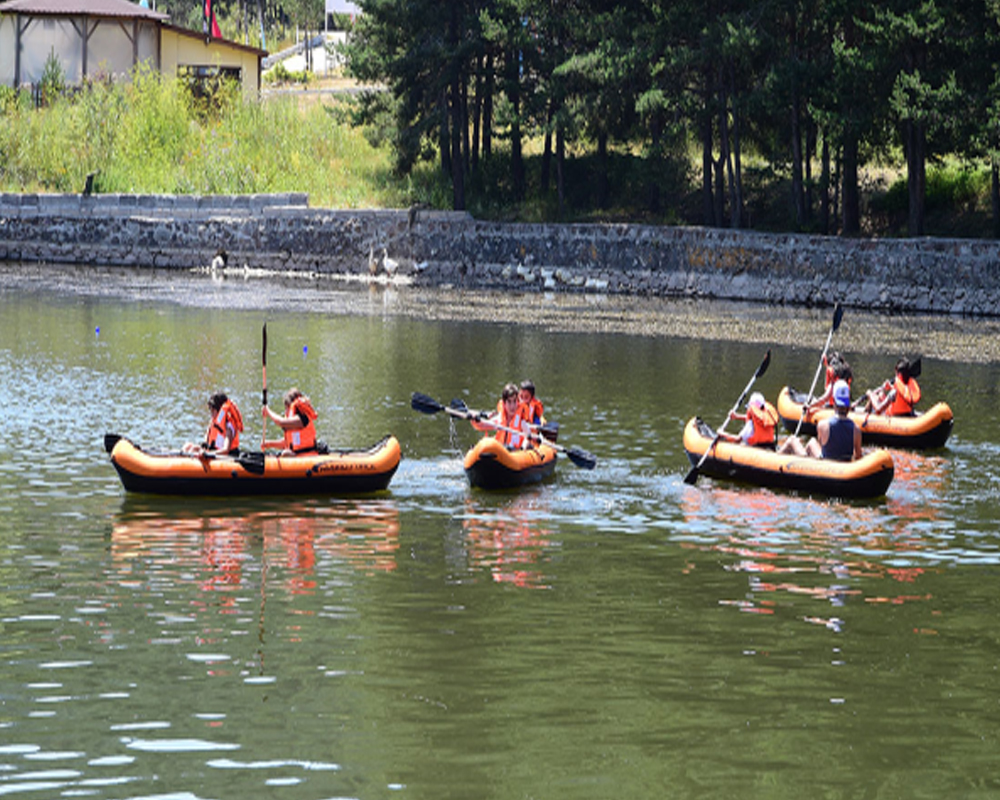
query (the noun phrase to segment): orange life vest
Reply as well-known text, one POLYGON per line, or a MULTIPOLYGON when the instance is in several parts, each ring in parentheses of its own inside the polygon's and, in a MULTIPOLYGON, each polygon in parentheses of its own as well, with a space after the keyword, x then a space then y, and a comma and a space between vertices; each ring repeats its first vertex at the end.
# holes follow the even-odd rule
POLYGON ((542 424, 544 417, 544 408, 542 403, 535 397, 530 400, 526 406, 526 419, 533 424, 542 424))
POLYGON ((903 383, 901 379, 897 376, 894 383, 895 397, 885 413, 890 416, 899 416, 912 415, 915 405, 920 401, 921 391, 915 379, 911 377, 907 383, 903 383))
POLYGON ((229 453, 239 448, 239 434, 244 428, 242 417, 235 403, 231 400, 227 400, 213 417, 206 434, 206 444, 208 450, 221 450, 227 436, 227 427, 232 427, 234 434, 230 442, 229 453))
MULTIPOLYGON (((518 403, 516 410, 512 416, 508 416, 505 408, 501 410, 499 417, 499 424, 507 428, 521 430, 523 423, 528 420, 528 411, 525 405, 518 403)), ((512 433, 511 431, 498 429, 496 432, 496 439, 507 448, 519 448, 523 445, 524 437, 521 433, 512 433)))
POLYGON ((496 429, 495 425, 521 430, 523 422, 529 421, 528 408, 525 404, 518 402, 515 413, 511 418, 507 416, 502 398, 498 401, 496 413, 484 421, 470 420, 473 427, 478 430, 486 432, 488 436, 493 434, 498 441, 506 447, 515 449, 522 446, 524 438, 523 434, 496 429))
POLYGON ((305 415, 307 421, 305 426, 296 430, 284 430, 284 448, 297 452, 310 451, 316 449, 316 436, 314 420, 319 416, 306 397, 300 396, 293 401, 287 413, 288 417, 305 415))
MULTIPOLYGON (((825 381, 824 388, 829 394, 824 404, 831 407, 835 407, 834 397, 830 388, 838 379, 837 375, 832 367, 828 365, 825 372, 825 381)), ((852 386, 853 377, 846 379, 849 387, 852 386)))
POLYGON ((761 445, 769 445, 775 442, 775 430, 779 417, 777 410, 773 405, 765 401, 764 408, 753 406, 748 407, 747 416, 753 423, 753 436, 745 443, 752 446, 761 445))

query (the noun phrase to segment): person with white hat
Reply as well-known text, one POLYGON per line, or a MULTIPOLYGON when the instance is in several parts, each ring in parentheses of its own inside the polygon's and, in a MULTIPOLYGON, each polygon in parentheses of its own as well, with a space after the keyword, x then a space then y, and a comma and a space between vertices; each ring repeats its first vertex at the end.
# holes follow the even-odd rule
POLYGON ((774 449, 776 445, 776 426, 779 419, 778 413, 774 406, 767 402, 761 392, 754 392, 750 397, 744 415, 737 412, 731 412, 730 419, 746 421, 743 427, 738 435, 721 432, 720 436, 729 442, 740 442, 746 445, 774 449))

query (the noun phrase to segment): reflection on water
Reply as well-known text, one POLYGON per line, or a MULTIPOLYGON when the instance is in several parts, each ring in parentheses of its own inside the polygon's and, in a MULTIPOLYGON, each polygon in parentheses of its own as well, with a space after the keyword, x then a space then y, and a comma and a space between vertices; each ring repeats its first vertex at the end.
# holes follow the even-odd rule
POLYGON ((549 538, 552 532, 539 523, 547 514, 545 497, 549 496, 543 491, 534 490, 514 494, 509 501, 496 508, 488 510, 481 509, 471 497, 467 501, 461 525, 466 539, 467 555, 470 568, 474 570, 486 569, 494 582, 506 583, 525 588, 549 588, 540 563, 545 557, 545 552, 553 545, 549 538))
MULTIPOLYGON (((745 487, 714 486, 710 489, 684 492, 680 502, 690 530, 703 533, 684 537, 684 547, 721 555, 723 570, 748 575, 745 597, 719 597, 718 603, 749 613, 769 615, 782 612, 782 596, 795 596, 820 601, 827 611, 802 615, 803 620, 842 633, 845 622, 834 610, 856 602, 893 605, 934 599, 931 590, 920 592, 922 578, 956 558, 950 531, 941 532, 941 507, 933 500, 946 491, 948 482, 947 460, 940 456, 893 451, 898 488, 893 497, 871 502, 817 501, 792 495, 745 487)), ((799 604, 792 604, 796 612, 801 614, 799 604)))
POLYGON ((250 572, 253 580, 263 583, 269 570, 276 570, 282 577, 280 583, 271 586, 293 595, 313 593, 316 589, 317 558, 328 558, 364 574, 395 570, 399 535, 399 512, 392 500, 344 500, 326 506, 293 499, 264 509, 253 505, 243 510, 231 503, 216 508, 211 502, 179 504, 169 500, 137 500, 129 496, 111 526, 111 551, 115 563, 126 576, 137 562, 145 572, 150 566, 195 569, 202 590, 226 592, 245 583, 250 572))

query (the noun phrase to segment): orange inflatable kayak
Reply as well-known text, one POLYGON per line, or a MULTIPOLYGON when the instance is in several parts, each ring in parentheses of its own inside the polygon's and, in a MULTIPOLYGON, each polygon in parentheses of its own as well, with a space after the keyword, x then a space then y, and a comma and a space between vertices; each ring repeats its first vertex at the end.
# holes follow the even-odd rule
POLYGON ((464 459, 464 468, 472 486, 487 489, 513 488, 540 482, 553 475, 558 455, 555 449, 544 444, 524 450, 509 450, 490 435, 479 440, 475 446, 468 451, 464 459))
POLYGON ((209 454, 205 456, 147 452, 124 437, 109 433, 105 438, 105 447, 125 489, 132 492, 175 495, 305 495, 324 496, 369 493, 386 489, 400 462, 400 444, 394 436, 388 436, 367 450, 332 450, 328 453, 281 457, 255 452, 243 452, 236 456, 209 454))
MULTIPOLYGON (((868 498, 879 497, 885 494, 894 477, 894 467, 891 455, 884 449, 870 451, 859 461, 846 462, 782 454, 767 449, 729 442, 719 439, 698 471, 708 475, 763 486, 790 489, 804 493, 849 498, 868 498)), ((683 439, 684 447, 692 466, 696 466, 712 444, 716 432, 699 418, 693 418, 686 425, 683 439)))
MULTIPOLYGON (((919 412, 913 416, 892 416, 873 414, 852 410, 848 416, 862 429, 862 442, 867 444, 908 449, 931 449, 943 447, 948 439, 954 424, 952 411, 946 403, 940 402, 924 412, 919 412)), ((801 416, 805 395, 785 386, 778 396, 777 410, 787 431, 794 431, 801 416)), ((831 406, 819 409, 811 410, 803 421, 799 433, 809 436, 815 436, 816 423, 836 413, 831 406)))

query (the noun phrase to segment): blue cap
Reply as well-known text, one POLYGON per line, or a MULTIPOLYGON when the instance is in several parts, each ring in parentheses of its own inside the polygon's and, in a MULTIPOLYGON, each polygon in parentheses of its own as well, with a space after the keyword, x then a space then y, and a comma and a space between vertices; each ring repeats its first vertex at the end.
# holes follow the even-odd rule
POLYGON ((838 380, 834 383, 833 392, 833 397, 835 405, 842 407, 849 407, 851 402, 850 388, 847 382, 843 380, 838 380))

